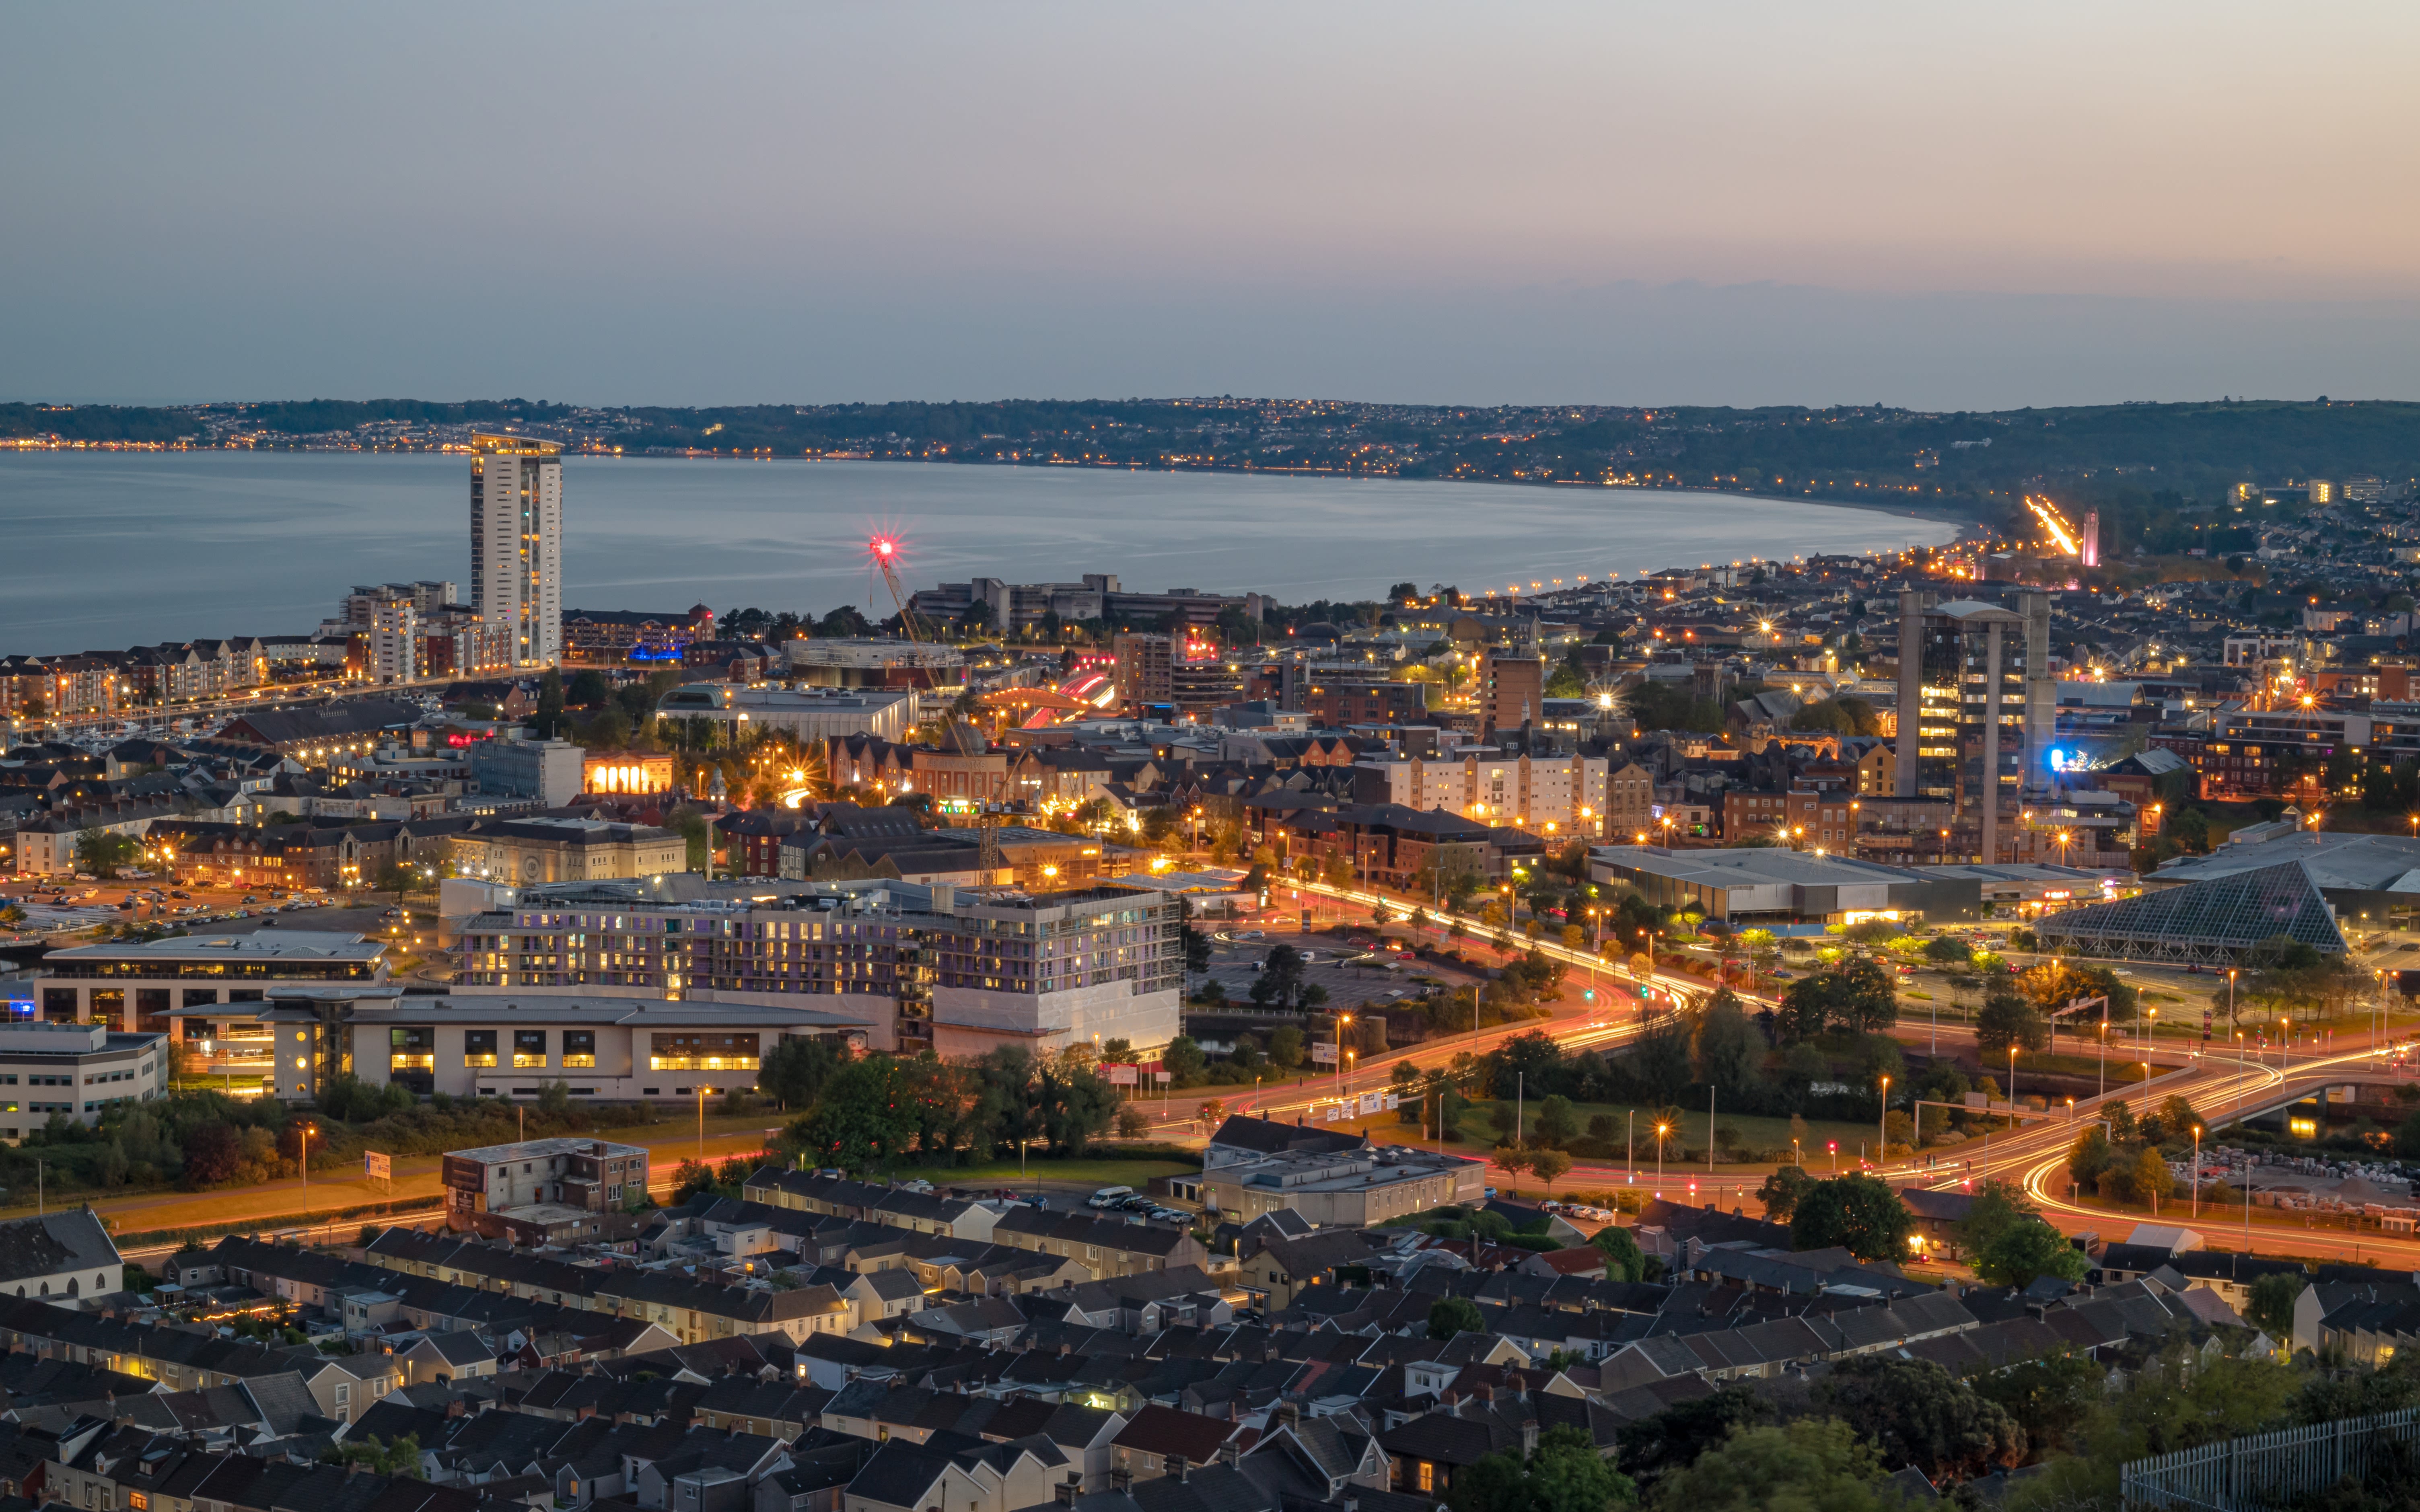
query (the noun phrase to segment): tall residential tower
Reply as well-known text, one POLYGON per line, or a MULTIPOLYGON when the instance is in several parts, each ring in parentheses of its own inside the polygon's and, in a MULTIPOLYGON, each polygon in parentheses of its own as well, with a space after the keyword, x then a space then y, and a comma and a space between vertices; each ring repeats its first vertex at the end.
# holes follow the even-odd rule
POLYGON ((557 443, 509 435, 475 434, 471 484, 472 602, 484 624, 510 626, 516 664, 558 663, 562 654, 561 543, 563 517, 561 447, 557 443))

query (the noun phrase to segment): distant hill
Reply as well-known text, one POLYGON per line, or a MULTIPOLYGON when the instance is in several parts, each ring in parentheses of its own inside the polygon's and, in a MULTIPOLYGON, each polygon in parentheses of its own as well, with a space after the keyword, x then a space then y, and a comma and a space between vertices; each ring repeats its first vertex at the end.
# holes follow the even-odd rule
POLYGON ((575 408, 531 401, 310 400, 177 409, 0 407, 0 438, 56 434, 70 440, 151 442, 246 433, 263 442, 442 440, 446 431, 502 424, 628 453, 862 456, 935 461, 1258 470, 1557 485, 1652 484, 1805 496, 1972 517, 2002 517, 2023 492, 2045 491, 2071 504, 2159 497, 2159 513, 2219 498, 2229 485, 2376 475, 2397 496, 2420 474, 2420 403, 2238 400, 1952 413, 1875 408, 1798 409, 1452 408, 1225 398, 676 408, 575 408))

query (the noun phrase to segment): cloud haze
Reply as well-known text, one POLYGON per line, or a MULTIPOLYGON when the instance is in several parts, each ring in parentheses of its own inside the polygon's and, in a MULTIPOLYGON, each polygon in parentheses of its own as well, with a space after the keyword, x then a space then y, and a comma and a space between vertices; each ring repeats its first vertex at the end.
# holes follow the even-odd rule
POLYGON ((86 399, 503 394, 658 403, 1225 392, 1461 401, 1890 402, 1949 408, 2248 393, 2410 396, 2420 384, 2420 214, 2399 74, 2420 30, 2409 8, 1742 6, 1273 6, 21 8, 0 57, 0 247, 18 296, 0 331, 0 395, 86 399))

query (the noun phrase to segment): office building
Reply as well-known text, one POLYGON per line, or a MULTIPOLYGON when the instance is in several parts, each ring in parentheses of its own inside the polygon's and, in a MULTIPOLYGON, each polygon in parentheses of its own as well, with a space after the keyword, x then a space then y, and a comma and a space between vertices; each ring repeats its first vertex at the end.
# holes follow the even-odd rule
POLYGON ((271 987, 262 999, 174 1011, 183 1041, 209 1060, 220 1039, 273 1045, 273 1055, 260 1083, 262 1095, 291 1103, 315 1101, 333 1078, 349 1074, 371 1086, 400 1085, 416 1093, 535 1099, 551 1083, 565 1083, 571 1097, 604 1102, 659 1101, 686 1103, 755 1087, 763 1060, 785 1036, 864 1041, 870 1026, 824 1003, 796 1006, 681 1001, 605 995, 406 995, 400 983, 271 987))
POLYGON ((1481 736, 1516 731, 1544 717, 1544 662, 1540 656, 1520 655, 1491 648, 1482 653, 1480 691, 1481 736))
POLYGON ((167 1095, 171 1072, 165 1034, 116 1032, 103 1024, 63 1024, 15 1020, 0 1025, 0 1138, 13 1143, 40 1129, 54 1115, 86 1125, 98 1124, 105 1112, 122 1104, 154 1101, 167 1095))
POLYGON ((585 749, 562 740, 495 739, 477 742, 469 748, 470 771, 482 795, 536 800, 544 808, 568 804, 586 789, 585 749))
MULTIPOLYGON (((385 944, 355 934, 313 931, 263 930, 248 935, 173 936, 148 941, 119 941, 54 949, 42 958, 29 990, 31 1009, 47 1022, 73 1025, 93 1022, 132 1032, 165 1032, 175 1011, 262 999, 270 988, 293 984, 377 983, 386 980, 385 944)), ((256 1072, 266 1067, 266 1044, 256 1047, 260 1065, 217 1067, 256 1072)))
POLYGON ((551 664, 562 658, 562 577, 563 486, 560 445, 521 437, 480 433, 473 436, 471 485, 473 603, 483 622, 510 627, 515 662, 524 665, 551 664))

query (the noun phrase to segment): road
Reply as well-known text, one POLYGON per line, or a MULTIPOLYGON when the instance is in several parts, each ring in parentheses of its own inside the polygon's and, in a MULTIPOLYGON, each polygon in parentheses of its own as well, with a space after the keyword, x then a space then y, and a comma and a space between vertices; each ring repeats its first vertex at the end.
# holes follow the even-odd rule
MULTIPOLYGON (((94 1210, 118 1232, 136 1233, 256 1223, 264 1230, 290 1227, 304 1217, 392 1203, 388 1211, 332 1223, 333 1230, 343 1233, 366 1222, 396 1221, 439 1212, 442 1194, 440 1156, 396 1157, 391 1187, 356 1174, 314 1176, 306 1184, 298 1179, 283 1179, 239 1190, 200 1193, 160 1192, 91 1201, 94 1210)), ((766 1152, 766 1122, 752 1119, 745 1129, 732 1130, 730 1119, 711 1119, 702 1147, 694 1128, 675 1123, 604 1132, 599 1137, 646 1148, 650 1153, 650 1189, 660 1198, 671 1191, 679 1162, 701 1158, 712 1163, 766 1152)), ((32 1215, 34 1203, 0 1211, 0 1220, 32 1215)))

